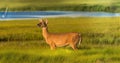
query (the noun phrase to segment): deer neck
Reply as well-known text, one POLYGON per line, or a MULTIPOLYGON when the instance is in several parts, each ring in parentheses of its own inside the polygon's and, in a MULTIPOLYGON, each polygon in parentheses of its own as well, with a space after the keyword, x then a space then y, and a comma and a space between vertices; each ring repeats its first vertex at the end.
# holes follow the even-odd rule
POLYGON ((44 38, 47 39, 49 32, 48 33, 48 28, 47 27, 43 27, 42 29, 42 33, 44 38))

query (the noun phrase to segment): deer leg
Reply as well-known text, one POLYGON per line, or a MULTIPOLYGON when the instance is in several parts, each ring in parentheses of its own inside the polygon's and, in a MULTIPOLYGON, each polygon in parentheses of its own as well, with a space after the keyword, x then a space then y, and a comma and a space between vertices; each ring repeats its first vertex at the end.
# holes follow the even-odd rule
POLYGON ((77 50, 77 49, 76 45, 72 44, 69 46, 71 46, 73 50, 77 50))
POLYGON ((54 43, 51 43, 50 46, 51 50, 54 50, 56 47, 54 43))

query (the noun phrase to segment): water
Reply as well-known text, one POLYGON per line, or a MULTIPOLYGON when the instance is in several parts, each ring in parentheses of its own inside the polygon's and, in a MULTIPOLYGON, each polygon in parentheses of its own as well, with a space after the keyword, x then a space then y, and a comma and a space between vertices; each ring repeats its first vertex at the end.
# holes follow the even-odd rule
POLYGON ((22 12, 10 12, 4 13, 6 12, 0 12, 0 20, 13 19, 23 19, 36 18, 42 18, 55 17, 120 17, 120 13, 114 13, 100 12, 79 12, 65 11, 28 11, 24 12, 20 11, 22 12))

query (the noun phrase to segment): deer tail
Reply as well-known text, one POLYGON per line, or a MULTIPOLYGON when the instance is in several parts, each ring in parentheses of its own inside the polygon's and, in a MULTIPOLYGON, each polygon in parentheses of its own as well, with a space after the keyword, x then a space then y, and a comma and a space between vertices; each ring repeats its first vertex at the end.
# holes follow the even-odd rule
POLYGON ((78 45, 80 45, 82 41, 81 34, 79 34, 79 41, 78 45))

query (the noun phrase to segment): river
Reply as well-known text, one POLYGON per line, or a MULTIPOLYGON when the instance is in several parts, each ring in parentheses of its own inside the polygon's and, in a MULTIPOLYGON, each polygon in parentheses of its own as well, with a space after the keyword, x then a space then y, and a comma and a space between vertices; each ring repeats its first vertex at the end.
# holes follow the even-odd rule
POLYGON ((24 19, 37 18, 41 18, 56 17, 120 17, 120 13, 116 13, 102 12, 83 12, 69 11, 26 11, 22 12, 24 11, 15 12, 11 12, 7 11, 9 12, 0 12, 0 20, 4 20, 8 19, 6 20, 11 19, 24 19))

